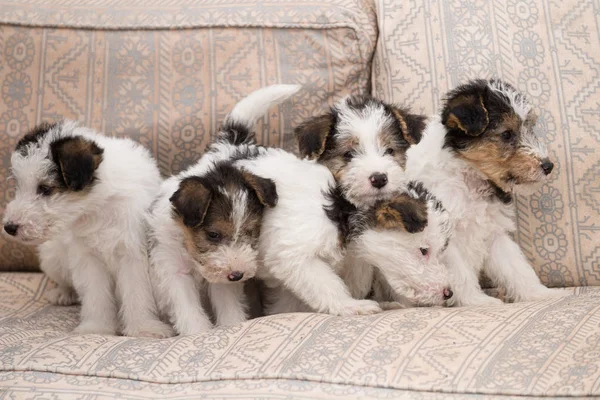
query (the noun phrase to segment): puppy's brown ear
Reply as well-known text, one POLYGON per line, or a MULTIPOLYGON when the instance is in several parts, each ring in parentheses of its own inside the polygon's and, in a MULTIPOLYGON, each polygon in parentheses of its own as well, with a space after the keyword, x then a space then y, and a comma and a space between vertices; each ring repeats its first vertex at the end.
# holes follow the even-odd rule
POLYGON ((396 229, 403 230, 409 233, 415 233, 423 231, 427 225, 428 220, 427 205, 423 199, 415 199, 406 194, 400 194, 390 200, 379 202, 375 207, 375 218, 377 226, 387 229, 396 229))
POLYGON ((489 117, 488 112, 484 104, 483 94, 465 94, 449 99, 442 116, 442 123, 449 129, 458 129, 470 136, 480 136, 485 130, 489 123, 489 117))
POLYGON ((411 113, 406 109, 395 106, 391 106, 392 113, 398 122, 403 138, 411 145, 419 143, 422 137, 422 134, 426 124, 426 116, 411 113))
POLYGON ((323 153, 325 149, 327 139, 333 130, 335 123, 335 118, 332 112, 313 118, 300 124, 294 131, 299 147, 299 152, 302 157, 307 157, 310 159, 318 159, 323 153))
POLYGON ((97 144, 90 140, 79 136, 62 138, 55 141, 49 145, 52 157, 58 169, 64 185, 70 190, 75 191, 81 191, 90 185, 94 180, 94 175, 103 158, 103 150, 97 144))
POLYGON ((260 203, 264 206, 271 207, 271 208, 276 206, 278 200, 278 196, 275 183, 270 179, 263 178, 255 175, 251 173, 244 171, 242 174, 245 182, 249 189, 253 191, 256 195, 260 203))
POLYGON ((194 228, 202 224, 206 215, 209 206, 212 199, 212 193, 203 183, 199 177, 192 176, 182 180, 177 191, 171 196, 170 200, 177 215, 181 217, 185 226, 194 228))

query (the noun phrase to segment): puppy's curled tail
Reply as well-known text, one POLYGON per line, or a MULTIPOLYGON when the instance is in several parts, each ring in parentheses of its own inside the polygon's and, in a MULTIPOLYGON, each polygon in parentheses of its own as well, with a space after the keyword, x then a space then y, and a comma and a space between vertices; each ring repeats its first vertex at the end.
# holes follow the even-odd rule
POLYGON ((250 144, 254 142, 254 134, 252 130, 257 120, 264 115, 272 107, 283 102, 300 90, 302 85, 278 84, 269 86, 256 90, 236 104, 233 109, 227 116, 219 133, 217 140, 224 141, 234 145, 250 144))

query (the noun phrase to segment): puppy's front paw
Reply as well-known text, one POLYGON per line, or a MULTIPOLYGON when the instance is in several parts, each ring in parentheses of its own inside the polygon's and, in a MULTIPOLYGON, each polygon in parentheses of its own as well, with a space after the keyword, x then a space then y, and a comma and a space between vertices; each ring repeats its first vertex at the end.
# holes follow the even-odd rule
POLYGON ((409 308, 406 305, 399 302, 393 301, 387 301, 385 302, 379 302, 379 307, 380 305, 381 309, 385 311, 390 310, 396 310, 409 308))
POLYGON ((45 298, 52 304, 62 306, 69 306, 74 305, 78 303, 78 298, 76 292, 71 288, 61 286, 48 290, 45 294, 45 298))
POLYGON ((134 326, 129 328, 124 329, 123 334, 124 336, 137 337, 141 337, 161 339, 172 337, 175 333, 171 326, 157 320, 151 320, 143 323, 138 326, 134 326))
POLYGON ((87 321, 79 324, 72 332, 73 334, 80 335, 90 334, 111 335, 116 335, 116 328, 115 324, 97 322, 93 321, 87 321))
POLYGON ((342 316, 363 315, 368 315, 377 313, 382 312, 382 309, 377 302, 370 300, 355 300, 345 305, 339 310, 333 314, 342 316))
POLYGON ((447 306, 495 306, 503 304, 502 300, 489 296, 483 293, 477 293, 479 294, 459 299, 453 297, 447 301, 447 306))
POLYGON ((545 287, 541 287, 536 289, 520 295, 515 296, 514 301, 517 302, 527 302, 548 300, 550 299, 564 297, 571 295, 572 293, 571 291, 562 289, 552 289, 545 287))
POLYGON ((180 336, 186 336, 198 334, 211 330, 213 327, 210 322, 201 322, 192 324, 176 329, 180 336))

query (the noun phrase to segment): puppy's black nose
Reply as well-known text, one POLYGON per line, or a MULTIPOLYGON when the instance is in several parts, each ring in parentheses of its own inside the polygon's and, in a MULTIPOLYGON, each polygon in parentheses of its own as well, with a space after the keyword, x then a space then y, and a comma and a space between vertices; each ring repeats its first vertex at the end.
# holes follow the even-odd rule
POLYGON ((19 225, 11 223, 7 223, 4 225, 4 229, 6 232, 7 233, 12 236, 16 236, 19 226, 19 225))
POLYGON ((452 298, 453 294, 453 291, 451 289, 447 288, 443 290, 443 296, 444 300, 448 300, 448 299, 452 298))
POLYGON ((548 175, 552 172, 554 165, 550 160, 546 159, 542 161, 541 166, 541 167, 546 175, 548 175))
POLYGON ((373 173, 369 178, 370 182, 372 186, 379 189, 385 186, 388 182, 387 175, 382 173, 373 173))
POLYGON ((229 281, 238 281, 242 279, 244 274, 242 272, 234 271, 236 272, 231 272, 228 276, 229 281))

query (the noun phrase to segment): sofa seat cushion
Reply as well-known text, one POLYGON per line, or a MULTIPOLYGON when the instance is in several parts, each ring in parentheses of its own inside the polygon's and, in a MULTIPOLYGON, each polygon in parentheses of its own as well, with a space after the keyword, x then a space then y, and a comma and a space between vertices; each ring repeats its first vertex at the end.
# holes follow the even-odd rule
POLYGON ((152 391, 183 390, 182 384, 195 384, 199 391, 220 386, 241 389, 255 385, 259 390, 271 380, 277 380, 276 388, 290 392, 303 389, 336 393, 358 387, 395 389, 401 391, 471 395, 579 396, 600 395, 600 289, 592 288, 569 289, 574 295, 538 302, 474 308, 420 308, 387 312, 373 316, 339 317, 319 314, 299 313, 259 318, 230 328, 218 328, 199 335, 159 340, 93 335, 76 336, 69 333, 78 323, 78 308, 50 306, 44 299, 44 293, 52 284, 41 274, 2 273, 0 277, 0 384, 14 388, 33 387, 48 390, 47 383, 54 382, 92 391, 104 381, 123 390, 139 386, 152 391), (245 382, 229 386, 231 381, 245 382))
MULTIPOLYGON (((83 0, 74 5, 69 1, 30 0, 26 1, 0 0, 0 215, 14 194, 14 180, 7 179, 10 173, 10 155, 20 137, 40 121, 70 118, 111 135, 130 137, 151 149, 163 174, 177 173, 196 161, 233 105, 255 89, 275 83, 301 83, 305 88, 289 102, 272 111, 257 126, 257 138, 260 143, 295 150, 292 128, 308 117, 320 113, 345 94, 367 94, 370 90, 371 63, 377 35, 375 11, 368 0, 330 0, 317 3, 311 0, 285 0, 286 8, 279 2, 260 4, 255 1, 212 0, 196 1, 83 0)), ((0 237, 0 271, 38 270, 38 263, 32 250, 0 237)))

